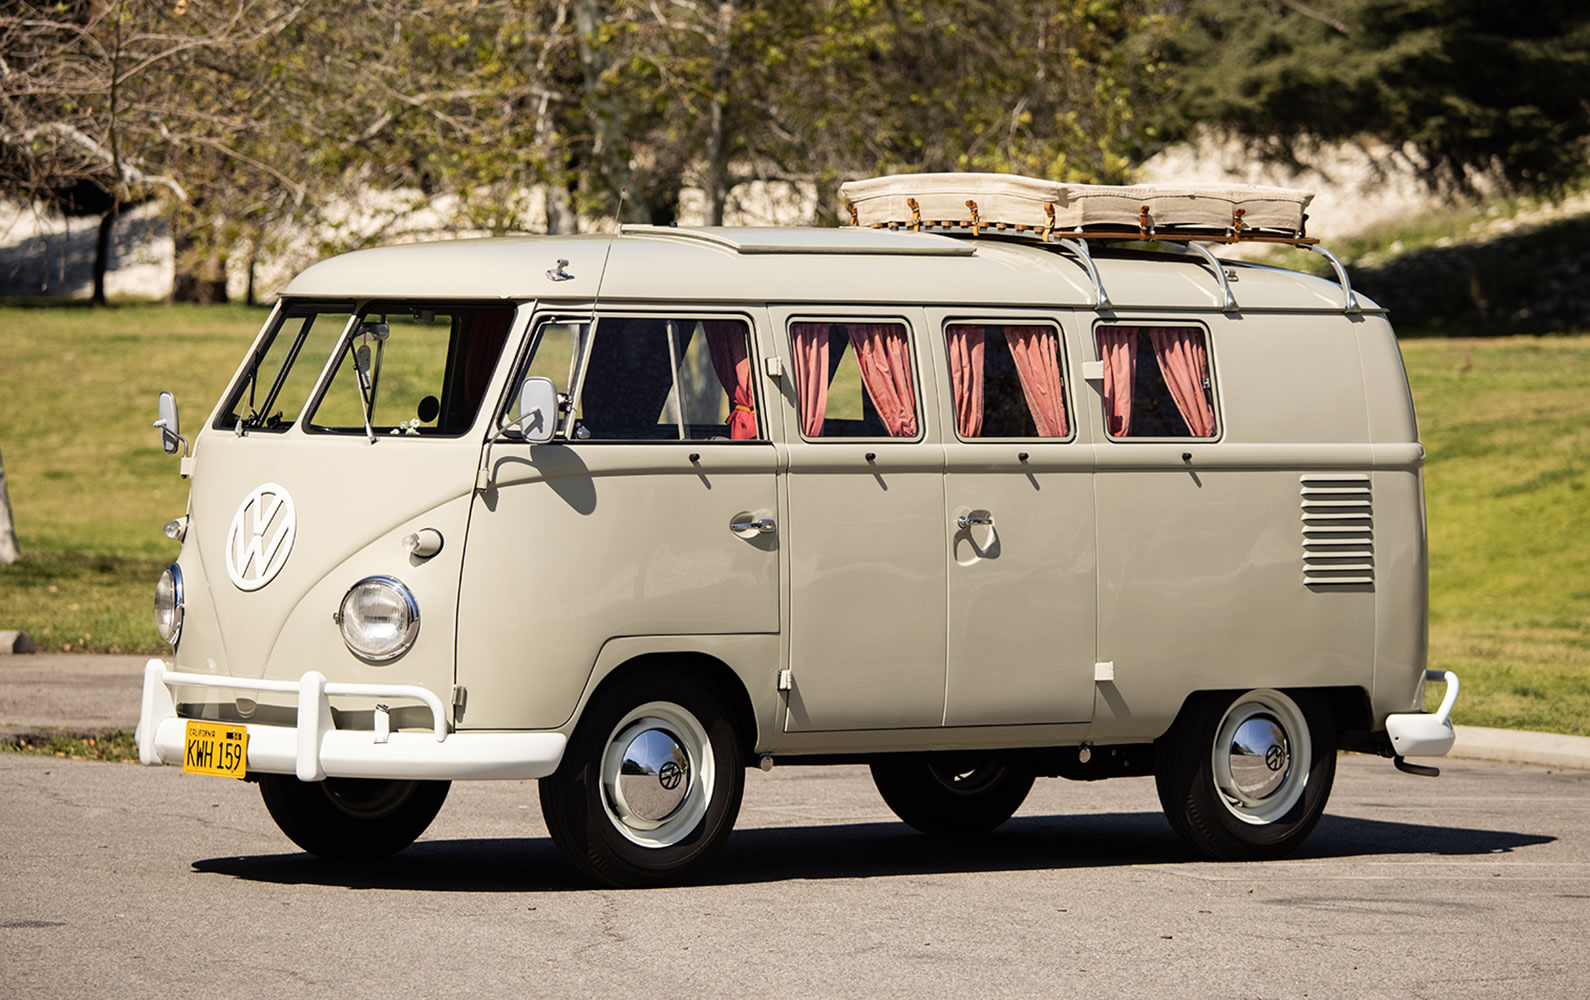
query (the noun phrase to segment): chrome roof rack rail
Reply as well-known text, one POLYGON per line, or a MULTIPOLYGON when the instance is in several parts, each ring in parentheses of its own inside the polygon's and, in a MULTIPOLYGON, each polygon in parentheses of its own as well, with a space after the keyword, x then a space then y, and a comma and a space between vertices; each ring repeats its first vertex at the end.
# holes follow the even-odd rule
POLYGON ((1101 277, 1092 257, 1085 239, 1059 238, 1053 244, 1071 251, 1088 273, 1094 285, 1096 294, 1096 307, 1101 310, 1111 308, 1112 304, 1102 283, 1101 277))
POLYGON ((1311 251, 1324 256, 1330 263, 1334 270, 1345 297, 1344 311, 1350 315, 1361 315, 1361 307, 1351 286, 1346 270, 1338 258, 1318 243, 1299 244, 1311 251))

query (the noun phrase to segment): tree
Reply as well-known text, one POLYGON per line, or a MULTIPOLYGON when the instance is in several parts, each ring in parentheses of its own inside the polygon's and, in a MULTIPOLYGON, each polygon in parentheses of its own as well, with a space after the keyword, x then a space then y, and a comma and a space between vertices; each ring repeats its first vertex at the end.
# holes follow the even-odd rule
POLYGON ((3 456, 0 456, 0 565, 8 565, 17 561, 20 557, 20 551, 16 539, 12 513, 4 469, 3 456))
POLYGON ((1468 191, 1482 178, 1509 189, 1550 191, 1585 175, 1590 119, 1590 8, 1580 0, 1547 0, 1526 4, 1502 0, 1189 0, 1181 31, 1161 34, 1181 84, 1163 123, 1168 135, 1189 137, 1203 124, 1242 137, 1262 156, 1296 162, 1312 142, 1339 142, 1370 138, 1407 152, 1433 189, 1468 191))

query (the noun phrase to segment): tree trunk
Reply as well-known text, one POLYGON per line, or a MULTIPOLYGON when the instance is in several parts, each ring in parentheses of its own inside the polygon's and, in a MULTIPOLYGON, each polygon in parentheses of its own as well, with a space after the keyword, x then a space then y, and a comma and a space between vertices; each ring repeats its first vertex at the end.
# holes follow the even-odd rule
POLYGON ((718 7, 718 16, 713 39, 712 94, 704 156, 705 162, 702 184, 706 225, 723 226, 727 192, 728 152, 724 118, 724 106, 729 99, 728 63, 731 58, 730 43, 735 10, 732 0, 722 0, 718 7))
POLYGON ((17 544, 3 463, 3 456, 0 456, 0 565, 8 565, 17 561, 20 557, 20 551, 17 544))
POLYGON ((618 215, 620 221, 655 223, 655 216, 644 194, 638 190, 630 162, 620 100, 609 93, 603 76, 610 66, 610 55, 598 48, 599 29, 604 13, 597 0, 576 0, 574 7, 579 56, 587 101, 587 113, 593 135, 592 150, 599 174, 604 178, 612 194, 619 198, 618 215))
POLYGON ((93 266, 93 282, 92 303, 97 306, 106 305, 105 280, 109 265, 109 259, 115 226, 119 212, 119 201, 113 198, 110 208, 102 215, 97 236, 93 266))
POLYGON ((184 228, 174 225, 173 230, 175 272, 172 295, 172 302, 201 305, 224 304, 228 301, 225 256, 219 248, 203 246, 184 228))

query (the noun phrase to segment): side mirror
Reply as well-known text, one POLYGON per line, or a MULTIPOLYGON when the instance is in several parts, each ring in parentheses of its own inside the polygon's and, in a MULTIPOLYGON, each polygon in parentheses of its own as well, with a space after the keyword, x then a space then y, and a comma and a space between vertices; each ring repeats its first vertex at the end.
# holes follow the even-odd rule
POLYGON ((166 454, 174 454, 187 443, 180 435, 178 408, 173 394, 169 391, 162 391, 158 398, 158 419, 152 426, 160 430, 162 447, 166 454))
POLYGON ((544 377, 529 377, 522 383, 519 404, 518 429, 524 440, 530 443, 545 443, 552 440, 558 417, 557 394, 553 381, 544 377))

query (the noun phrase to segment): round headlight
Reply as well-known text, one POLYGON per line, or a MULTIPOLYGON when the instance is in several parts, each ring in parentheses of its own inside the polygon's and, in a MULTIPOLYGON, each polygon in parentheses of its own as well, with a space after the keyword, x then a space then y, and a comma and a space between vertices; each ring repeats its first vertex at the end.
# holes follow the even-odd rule
POLYGON ((164 640, 175 648, 180 637, 184 612, 184 593, 182 575, 178 565, 172 564, 164 569, 157 584, 155 599, 155 618, 158 631, 164 640))
POLYGON ((342 600, 338 618, 343 639, 352 652, 366 660, 379 663, 394 659, 407 651, 417 636, 420 621, 417 604, 411 592, 399 581, 389 577, 379 576, 364 579, 355 584, 342 600))

